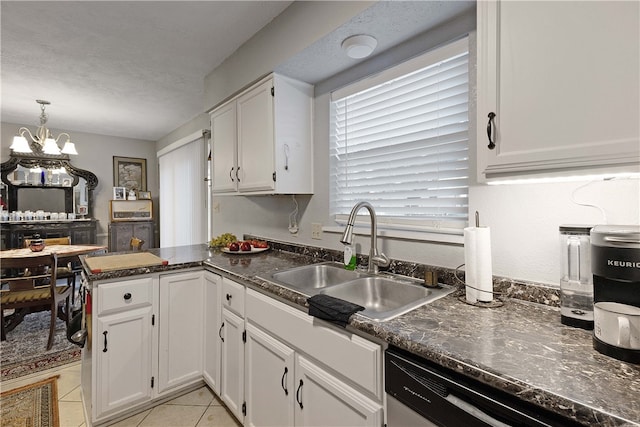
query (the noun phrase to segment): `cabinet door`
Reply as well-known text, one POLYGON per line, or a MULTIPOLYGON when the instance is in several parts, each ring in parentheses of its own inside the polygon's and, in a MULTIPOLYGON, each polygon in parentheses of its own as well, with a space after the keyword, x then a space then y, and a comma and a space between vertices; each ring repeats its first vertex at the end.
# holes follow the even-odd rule
POLYGON ((222 326, 221 330, 222 344, 221 392, 221 397, 227 407, 235 417, 242 422, 243 418, 242 406, 244 401, 244 344, 243 340, 244 326, 244 320, 227 309, 222 309, 222 326))
POLYGON ((218 334, 221 323, 221 285, 222 277, 205 270, 204 275, 204 299, 205 303, 204 310, 204 349, 203 374, 205 381, 216 394, 220 395, 220 378, 221 358, 220 347, 221 341, 218 334))
POLYGON ((245 362, 245 395, 246 409, 245 426, 293 426, 294 422, 293 392, 294 376, 294 351, 290 348, 248 322, 246 328, 247 332, 245 362))
POLYGON ((640 4, 636 2, 539 2, 483 1, 477 3, 478 21, 478 172, 489 178, 540 172, 554 172, 599 167, 626 166, 637 165, 640 152, 638 120, 640 114, 639 29, 640 4), (496 113, 494 133, 496 147, 488 150, 487 123, 490 111, 496 113))
POLYGON ((233 101, 222 106, 211 113, 211 142, 213 154, 212 157, 212 171, 211 175, 213 180, 212 189, 213 192, 223 192, 236 191, 237 173, 236 166, 237 162, 236 141, 237 136, 236 111, 236 103, 233 101))
POLYGON ((201 380, 203 369, 203 338, 204 288, 203 271, 173 274, 160 277, 159 343, 159 365, 158 382, 160 393, 190 382, 201 380))
MULTIPOLYGON (((154 248, 156 247, 155 242, 154 230, 154 226, 153 222, 148 222, 143 222, 133 224, 133 235, 131 236, 144 240, 145 243, 143 244, 142 249, 154 248)), ((127 243, 128 247, 130 244, 130 239, 127 243)), ((129 248, 126 249, 129 250, 129 248)))
POLYGON ((97 378, 95 382, 95 402, 97 406, 96 414, 97 418, 129 408, 134 405, 151 399, 152 391, 152 339, 151 326, 152 306, 145 307, 105 316, 98 317, 96 334, 93 338, 93 350, 97 357, 97 378))
POLYGON ((123 222, 119 223, 110 223, 108 227, 109 229, 109 251, 112 252, 126 251, 130 250, 130 240, 133 234, 133 225, 128 222, 123 222))
POLYGON ((383 422, 383 411, 382 406, 341 381, 325 370, 302 356, 297 355, 295 370, 295 425, 300 426, 381 426, 383 422))
POLYGON ((272 175, 275 171, 274 160, 274 131, 273 98, 271 90, 274 82, 270 79, 239 97, 237 101, 238 137, 238 175, 239 179, 238 186, 239 191, 271 190, 276 186, 272 175))

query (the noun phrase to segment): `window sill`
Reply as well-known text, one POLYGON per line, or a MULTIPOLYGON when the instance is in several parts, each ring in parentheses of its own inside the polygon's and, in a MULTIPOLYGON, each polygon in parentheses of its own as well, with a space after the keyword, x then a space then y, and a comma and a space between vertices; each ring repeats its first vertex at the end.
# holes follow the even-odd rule
MULTIPOLYGON (((419 241, 462 246, 464 243, 463 230, 456 230, 445 233, 433 232, 434 231, 412 229, 410 230, 389 229, 381 228, 379 224, 377 232, 379 237, 403 240, 419 241)), ((345 226, 335 225, 337 226, 326 226, 322 227, 322 232, 341 234, 344 232, 345 226)), ((370 236, 370 226, 354 226, 353 230, 354 234, 359 235, 370 236)))

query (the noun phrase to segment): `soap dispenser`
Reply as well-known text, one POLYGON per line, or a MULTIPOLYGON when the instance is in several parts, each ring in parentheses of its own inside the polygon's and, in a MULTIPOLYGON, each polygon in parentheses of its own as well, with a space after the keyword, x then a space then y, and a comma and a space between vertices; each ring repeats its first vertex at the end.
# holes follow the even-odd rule
POLYGON ((346 270, 355 270, 356 266, 356 254, 355 247, 352 245, 345 245, 344 248, 344 265, 346 270))

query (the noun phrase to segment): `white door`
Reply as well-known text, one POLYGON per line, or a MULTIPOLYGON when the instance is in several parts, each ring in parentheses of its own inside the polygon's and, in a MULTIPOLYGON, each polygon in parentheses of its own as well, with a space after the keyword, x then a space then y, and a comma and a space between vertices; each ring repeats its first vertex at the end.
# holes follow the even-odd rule
POLYGON ((221 357, 220 346, 221 342, 218 334, 221 323, 221 277, 205 270, 204 275, 204 302, 205 300, 203 321, 204 333, 204 349, 203 374, 205 381, 216 394, 220 395, 220 379, 221 357))
POLYGON ((151 323, 152 307, 148 306, 115 314, 98 317, 97 336, 93 337, 93 351, 97 356, 96 402, 97 406, 96 418, 111 414, 151 399, 152 391, 152 327, 151 323))
POLYGON ((478 1, 478 171, 491 177, 540 171, 558 171, 612 165, 637 164, 639 154, 640 74, 638 62, 640 9, 638 2, 504 1, 478 1), (492 132, 496 147, 490 151, 487 130, 489 112, 496 113, 492 132))
POLYGON ((181 385, 199 380, 202 376, 203 368, 203 342, 204 288, 203 271, 165 275, 160 277, 159 343, 159 394, 181 385))
POLYGON ((223 192, 236 191, 237 187, 236 167, 237 161, 236 141, 237 137, 236 108, 236 102, 232 101, 220 107, 211 113, 211 135, 212 157, 212 177, 213 181, 212 192, 223 192))
POLYGON ((243 340, 244 326, 244 320, 227 309, 222 309, 222 330, 221 328, 222 349, 221 388, 221 398, 231 412, 242 422, 243 418, 244 386, 244 344, 243 340))
POLYGON ((245 363, 245 393, 246 409, 245 426, 293 426, 294 422, 294 392, 292 388, 294 383, 294 350, 279 341, 248 322, 246 326, 247 333, 245 363))
POLYGON ((244 191, 270 190, 276 186, 272 176, 275 171, 274 150, 274 132, 273 99, 272 93, 273 81, 270 79, 238 98, 237 103, 238 137, 238 190, 244 191))
POLYGON ((295 426, 316 426, 320 427, 339 426, 372 426, 380 427, 383 423, 383 411, 382 406, 346 384, 303 356, 297 354, 295 370, 296 374, 295 385, 295 426))

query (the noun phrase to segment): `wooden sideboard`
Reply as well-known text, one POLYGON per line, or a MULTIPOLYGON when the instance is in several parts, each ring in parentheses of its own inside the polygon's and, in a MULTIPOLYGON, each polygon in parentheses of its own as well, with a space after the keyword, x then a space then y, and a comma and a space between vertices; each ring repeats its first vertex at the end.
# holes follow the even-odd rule
POLYGON ((0 244, 2 250, 9 249, 22 248, 24 240, 31 238, 37 233, 41 238, 70 237, 73 245, 97 244, 97 219, 78 219, 76 220, 52 221, 10 221, 1 223, 0 244))
POLYGON ((109 252, 114 252, 129 251, 131 238, 134 237, 144 240, 143 249, 155 248, 155 230, 154 221, 141 221, 127 221, 111 222, 108 227, 109 237, 109 252))

